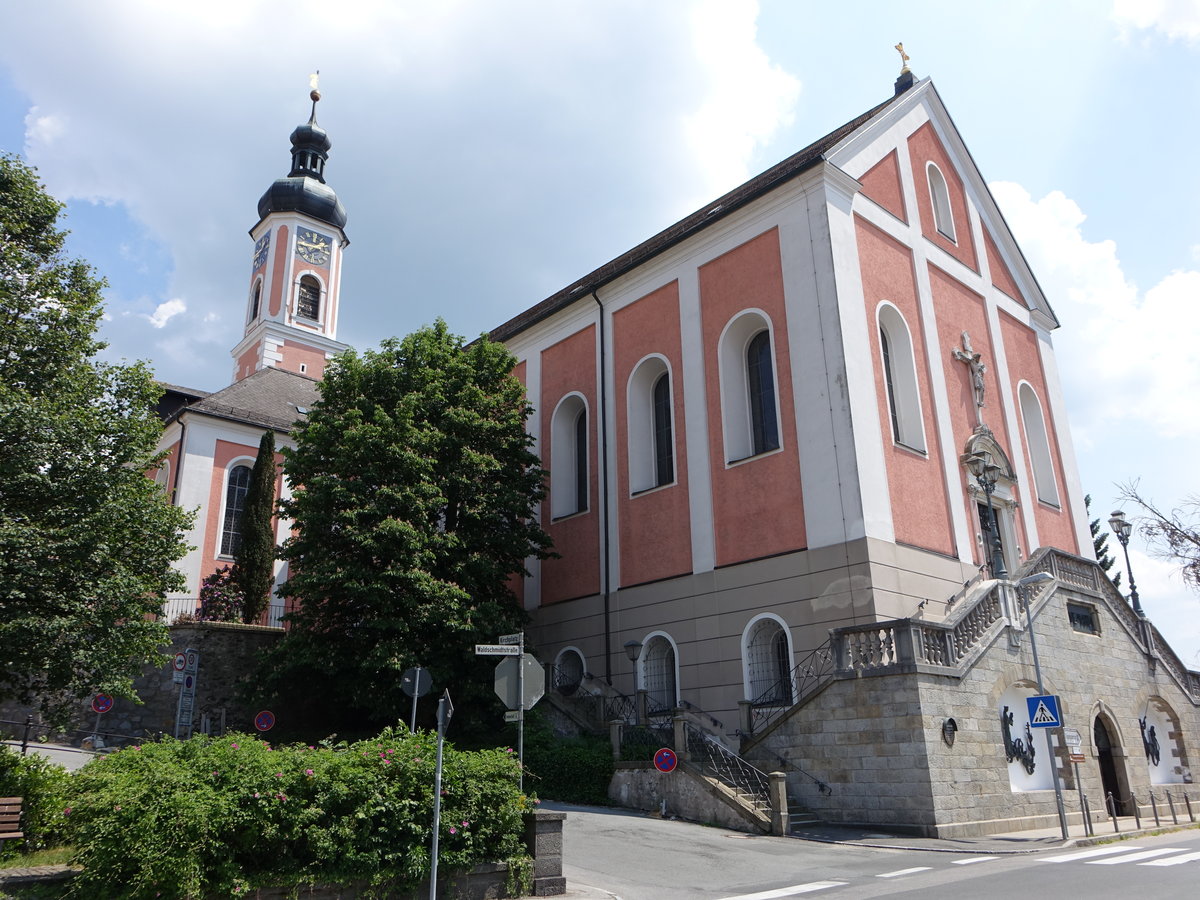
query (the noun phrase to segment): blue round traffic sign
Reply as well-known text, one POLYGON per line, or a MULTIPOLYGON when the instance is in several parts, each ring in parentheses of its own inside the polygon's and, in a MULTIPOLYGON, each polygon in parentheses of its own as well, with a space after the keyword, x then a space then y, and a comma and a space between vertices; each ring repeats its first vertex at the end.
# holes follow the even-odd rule
POLYGON ((90 707, 97 713, 105 713, 112 708, 114 701, 110 695, 100 693, 95 696, 90 707))
POLYGON ((270 710, 263 710, 258 713, 255 718, 254 723, 256 729, 261 732, 269 731, 275 725, 275 716, 270 710))
POLYGON ((654 760, 655 767, 661 772, 668 773, 672 771, 676 768, 678 761, 676 753, 669 748, 662 748, 655 753, 654 760))

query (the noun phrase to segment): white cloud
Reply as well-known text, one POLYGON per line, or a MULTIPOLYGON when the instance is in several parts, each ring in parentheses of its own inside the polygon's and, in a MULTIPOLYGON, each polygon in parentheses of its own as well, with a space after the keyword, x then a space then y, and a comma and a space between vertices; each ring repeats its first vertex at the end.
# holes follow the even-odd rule
POLYGON ((1146 30, 1151 29, 1158 31, 1171 40, 1181 39, 1191 43, 1200 40, 1200 0, 1113 0, 1112 19, 1124 29, 1146 30))
POLYGON ((31 108, 25 119, 26 139, 26 152, 30 155, 43 151, 58 141, 67 132, 67 122, 64 116, 48 114, 44 115, 39 113, 37 106, 31 108))
POLYGON ((720 193, 748 177, 754 151, 772 138, 780 128, 792 123, 794 106, 800 92, 800 82, 769 59, 757 42, 757 2, 730 3, 725 0, 706 0, 695 7, 689 21, 694 51, 709 82, 698 109, 683 119, 687 144, 701 165, 707 182, 700 188, 707 197, 720 193))
POLYGON ((1173 271, 1143 293, 1125 276, 1113 240, 1089 241, 1082 232, 1086 216, 1076 203, 1057 190, 1035 201, 1022 186, 1011 183, 994 183, 991 188, 1056 313, 1065 326, 1063 341, 1056 341, 1060 369, 1072 406, 1072 423, 1086 435, 1108 433, 1119 427, 1145 428, 1147 437, 1200 436, 1200 420, 1188 413, 1200 391, 1200 318, 1195 315, 1196 296, 1200 296, 1200 271, 1173 271))
POLYGON ((171 299, 158 305, 152 314, 144 316, 154 328, 160 329, 164 327, 170 319, 177 315, 184 313, 188 308, 182 299, 171 299))

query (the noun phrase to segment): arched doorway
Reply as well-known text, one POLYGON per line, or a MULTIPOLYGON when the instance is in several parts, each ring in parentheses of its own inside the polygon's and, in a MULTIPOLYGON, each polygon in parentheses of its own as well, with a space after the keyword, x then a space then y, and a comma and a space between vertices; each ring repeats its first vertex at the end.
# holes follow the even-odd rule
POLYGON ((643 686, 647 693, 648 707, 648 715, 652 717, 667 715, 678 705, 675 650, 670 640, 660 634, 648 640, 642 655, 642 668, 643 686))
POLYGON ((1105 808, 1107 808, 1107 797, 1112 794, 1116 816, 1130 815, 1128 783, 1124 770, 1124 765, 1120 760, 1119 745, 1113 740, 1108 727, 1099 715, 1094 720, 1093 733, 1104 795, 1105 808))

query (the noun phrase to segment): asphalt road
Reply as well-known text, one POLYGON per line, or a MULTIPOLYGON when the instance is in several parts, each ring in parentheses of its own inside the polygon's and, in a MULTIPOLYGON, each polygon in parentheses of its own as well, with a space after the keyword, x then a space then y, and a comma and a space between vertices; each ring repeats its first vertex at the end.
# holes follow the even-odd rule
POLYGON ((1016 854, 962 853, 826 844, 787 838, 746 835, 679 821, 661 820, 622 810, 552 805, 568 812, 564 833, 564 872, 570 886, 591 886, 622 900, 774 900, 796 896, 820 895, 835 900, 882 897, 974 898, 1051 897, 1126 898, 1150 895, 1159 900, 1200 898, 1200 829, 1087 847, 1063 847, 1016 854))

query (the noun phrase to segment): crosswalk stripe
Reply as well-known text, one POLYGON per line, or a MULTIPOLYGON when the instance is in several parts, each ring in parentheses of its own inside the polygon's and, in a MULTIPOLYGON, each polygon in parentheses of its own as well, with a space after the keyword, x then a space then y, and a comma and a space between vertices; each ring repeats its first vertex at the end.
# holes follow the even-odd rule
POLYGON ((808 893, 839 886, 844 886, 847 882, 829 881, 820 881, 772 890, 723 898, 720 900, 773 900, 808 893))
POLYGON ((1138 865, 1153 866, 1170 866, 1200 860, 1200 852, 1192 852, 1177 856, 1140 863, 1138 865))
POLYGON ((974 857, 963 859, 953 860, 952 863, 958 865, 965 865, 996 859, 996 856, 980 856, 978 857, 974 857))
POLYGON ((1051 862, 1057 863, 1073 861, 1143 849, 1137 846, 1120 846, 1118 847, 1109 847, 1072 853, 1050 857, 1039 857, 1036 861, 1051 862))
POLYGON ((886 878, 891 878, 930 870, 931 867, 913 867, 892 872, 879 874, 875 877, 886 878))
POLYGON ((1113 865, 1146 860, 1172 853, 1180 853, 1186 848, 1157 848, 1104 859, 1093 860, 1086 863, 1092 865, 1113 865))

